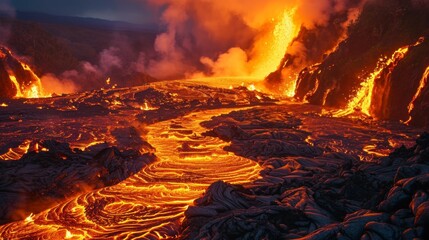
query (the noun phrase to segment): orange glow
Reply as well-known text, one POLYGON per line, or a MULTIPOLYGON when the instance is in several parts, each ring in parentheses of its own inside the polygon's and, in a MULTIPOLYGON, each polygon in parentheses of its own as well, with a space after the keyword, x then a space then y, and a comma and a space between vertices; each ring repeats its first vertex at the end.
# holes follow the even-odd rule
POLYGON ((251 70, 250 77, 258 77, 262 79, 272 72, 276 71, 288 47, 298 33, 299 28, 297 24, 294 23, 294 16, 296 12, 296 8, 284 11, 283 15, 277 18, 272 18, 271 22, 276 25, 272 31, 261 38, 255 44, 253 51, 252 50, 251 70))
POLYGON ((124 104, 122 102, 117 100, 113 100, 112 102, 111 100, 111 104, 115 106, 120 106, 124 104))
POLYGON ((73 237, 73 233, 72 235, 71 232, 67 230, 66 231, 65 239, 70 239, 73 237))
POLYGON ((314 146, 314 145, 313 141, 316 140, 312 138, 310 134, 305 140, 305 142, 309 144, 310 146, 314 146))
POLYGON ((313 89, 304 96, 304 102, 308 102, 308 97, 310 97, 315 94, 316 90, 317 91, 319 87, 319 81, 320 80, 316 79, 315 85, 313 89))
POLYGON ((21 86, 24 99, 25 98, 35 98, 46 97, 50 97, 50 95, 44 93, 41 80, 40 79, 32 70, 28 65, 21 62, 20 62, 25 71, 27 71, 35 80, 36 81, 29 86, 21 86))
POLYGON ((8 104, 4 103, 2 103, 1 102, 0 107, 8 107, 8 104))
POLYGON ((9 77, 11 81, 14 85, 17 91, 17 92, 15 96, 15 97, 19 98, 24 96, 21 91, 21 87, 17 80, 15 76, 11 75, 9 75, 9 77))
POLYGON ((34 221, 34 215, 32 212, 24 221, 27 223, 35 222, 34 221))
POLYGON ((426 87, 428 79, 429 73, 429 66, 428 66, 425 71, 420 81, 419 86, 412 100, 408 106, 409 119, 405 122, 405 124, 409 124, 412 119, 411 114, 415 106, 415 101, 419 98, 421 94, 423 89, 426 87))
POLYGON ((57 239, 110 239, 113 235, 118 239, 131 239, 136 237, 155 239, 166 236, 172 236, 172 231, 178 231, 180 223, 184 216, 184 212, 195 199, 201 196, 210 184, 220 179, 233 184, 247 184, 260 178, 259 173, 262 169, 256 162, 225 151, 224 147, 230 144, 217 138, 201 135, 208 130, 199 124, 221 114, 225 114, 237 109, 217 109, 191 114, 180 118, 157 123, 147 126, 148 133, 146 139, 156 150, 157 161, 144 167, 141 171, 125 180, 117 185, 92 191, 81 195, 73 199, 36 215, 29 215, 27 219, 0 226, 0 230, 5 238, 18 239, 22 236, 34 235, 57 239), (108 200, 107 204, 99 209, 101 213, 95 221, 87 211, 87 207, 99 200, 108 200), (69 229, 74 223, 79 223, 79 228, 69 229), (128 231, 118 231, 118 226, 128 231), (64 216, 68 216, 67 220, 59 220, 64 216), (176 125, 180 121, 180 128, 176 125))
POLYGON ((332 90, 334 89, 332 88, 328 88, 324 93, 324 94, 322 102, 322 106, 325 106, 327 101, 327 98, 332 90))
POLYGON ((378 146, 375 144, 371 144, 364 146, 362 150, 367 153, 371 155, 377 156, 380 157, 385 157, 389 155, 389 152, 384 152, 379 150, 378 146))
MULTIPOLYGON (((22 62, 15 58, 20 64, 22 68, 27 74, 31 76, 31 78, 32 82, 28 84, 21 83, 20 79, 18 79, 11 69, 6 69, 8 70, 9 78, 16 90, 15 98, 34 98, 49 97, 52 95, 46 94, 45 94, 43 89, 41 80, 33 71, 30 67, 30 66, 22 62)), ((12 55, 12 53, 8 50, 8 54, 12 55)))
POLYGON ((254 84, 250 84, 247 88, 249 91, 253 91, 257 90, 254 84))
POLYGON ((293 75, 288 77, 288 83, 286 83, 286 90, 284 90, 284 95, 288 97, 294 97, 296 95, 297 79, 297 75, 295 74, 293 75))
POLYGON ((17 160, 21 158, 22 156, 28 152, 30 147, 31 141, 29 140, 25 140, 25 141, 21 143, 18 147, 14 148, 9 148, 7 152, 1 155, 0 156, 0 160, 7 160, 5 161, 12 160, 17 160))
POLYGON ((145 101, 144 106, 140 106, 140 110, 147 111, 153 110, 157 110, 159 108, 152 107, 146 102, 145 101))
MULTIPOLYGON (((215 77, 230 77, 253 78, 261 81, 272 72, 276 71, 288 48, 293 40, 297 35, 299 31, 299 24, 295 22, 296 8, 288 8, 287 10, 279 11, 279 15, 274 17, 265 15, 263 19, 258 19, 257 22, 263 22, 266 24, 256 23, 249 24, 259 32, 250 50, 246 51, 238 47, 234 47, 221 54, 214 60, 207 57, 203 57, 199 60, 211 71, 208 76, 215 77)), ((191 78, 197 79, 207 75, 198 72, 191 75, 191 78)))
POLYGON ((374 86, 376 79, 379 78, 381 73, 385 70, 392 72, 399 62, 405 57, 409 50, 410 46, 416 46, 422 43, 423 39, 418 39, 420 40, 413 45, 408 45, 400 48, 394 52, 390 58, 384 57, 380 58, 375 69, 361 84, 361 88, 357 92, 355 96, 350 100, 345 108, 333 114, 336 117, 342 117, 354 113, 355 111, 359 111, 368 116, 372 116, 371 111, 371 105, 374 86))

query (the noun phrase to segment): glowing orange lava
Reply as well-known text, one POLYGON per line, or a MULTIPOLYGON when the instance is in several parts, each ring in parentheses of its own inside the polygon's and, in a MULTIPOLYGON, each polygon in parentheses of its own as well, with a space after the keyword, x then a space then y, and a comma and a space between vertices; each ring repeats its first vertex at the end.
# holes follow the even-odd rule
POLYGON ((313 89, 307 93, 304 97, 304 102, 308 102, 308 98, 315 94, 315 93, 318 89, 319 88, 319 84, 320 84, 318 79, 316 79, 315 85, 313 89))
POLYGON ((34 80, 36 81, 29 86, 21 86, 24 99, 25 98, 35 98, 46 97, 50 97, 50 95, 44 93, 44 91, 41 80, 40 79, 32 70, 29 66, 21 62, 21 64, 25 71, 27 71, 31 76, 32 74, 34 80))
POLYGON ((156 110, 159 108, 152 107, 148 104, 150 103, 145 102, 144 105, 145 106, 140 106, 140 110, 147 111, 156 110))
POLYGON ((27 153, 30 147, 31 141, 29 140, 25 140, 25 141, 15 148, 9 148, 7 152, 3 154, 0 155, 0 160, 15 160, 20 159, 23 155, 27 153))
POLYGON ((419 41, 412 45, 408 45, 400 48, 394 52, 390 58, 384 57, 380 58, 375 69, 361 84, 361 88, 357 92, 355 96, 350 100, 345 108, 332 114, 336 117, 341 117, 349 115, 355 112, 355 111, 359 111, 368 116, 372 116, 371 111, 371 105, 374 86, 376 79, 379 78, 381 73, 386 69, 390 72, 392 72, 399 62, 405 57, 409 50, 410 46, 416 46, 422 43, 423 39, 419 39, 419 41))
MULTIPOLYGON (((50 95, 45 93, 42 84, 41 80, 33 71, 30 66, 13 57, 13 56, 11 50, 2 50, 7 52, 11 56, 17 61, 18 61, 22 68, 28 76, 31 76, 31 83, 21 83, 25 82, 20 79, 17 79, 17 76, 12 69, 7 68, 8 76, 9 74, 9 79, 14 86, 16 90, 15 98, 33 98, 50 97, 50 95)), ((2 53, 4 58, 6 57, 5 53, 2 53)))
POLYGON ((15 87, 17 92, 15 96, 15 97, 20 98, 20 97, 24 97, 23 93, 21 91, 21 87, 17 80, 15 76, 11 75, 9 75, 10 82, 11 81, 14 85, 15 87))
POLYGON ((275 26, 272 32, 259 39, 255 44, 253 51, 252 50, 251 71, 250 76, 255 77, 263 78, 272 72, 276 71, 288 47, 298 33, 299 28, 294 22, 294 16, 297 8, 292 8, 294 9, 284 11, 283 15, 278 18, 272 18, 271 20, 275 25, 275 26))
POLYGON ((294 97, 296 95, 297 79, 297 75, 295 74, 291 76, 289 76, 289 81, 286 85, 286 89, 285 89, 283 94, 288 97, 294 97))
MULTIPOLYGON (((279 15, 274 17, 264 18, 264 26, 257 25, 255 29, 261 33, 257 36, 253 45, 249 51, 242 50, 241 48, 235 47, 231 48, 225 53, 219 55, 217 61, 206 57, 202 57, 201 62, 211 69, 210 77, 225 78, 231 79, 235 77, 242 79, 250 78, 258 80, 251 82, 256 84, 263 81, 263 79, 271 73, 277 70, 286 51, 295 37, 297 36, 299 29, 299 24, 295 23, 295 19, 296 8, 292 8, 284 11, 280 11, 279 15)), ((191 79, 200 79, 207 76, 202 73, 196 73, 191 75, 191 79)), ((291 86, 294 91, 295 86, 291 86)), ((228 83, 228 87, 232 83, 228 83)))
POLYGON ((408 106, 409 119, 405 122, 405 124, 409 124, 411 121, 412 120, 411 113, 413 110, 415 106, 415 101, 419 98, 421 94, 423 89, 426 87, 428 79, 429 73, 429 66, 428 66, 425 71, 420 81, 419 86, 412 100, 408 106))
POLYGON ((147 239, 174 238, 178 237, 180 223, 188 206, 205 191, 210 184, 218 180, 236 184, 247 184, 259 178, 259 173, 262 168, 254 161, 240 157, 222 149, 230 143, 224 142, 217 138, 201 135, 207 130, 199 124, 215 116, 228 113, 235 109, 221 109, 194 113, 177 119, 157 123, 148 127, 149 132, 147 136, 148 142, 156 148, 156 154, 159 160, 143 168, 140 172, 117 185, 93 191, 38 214, 29 216, 26 220, 11 223, 0 227, 1 236, 10 239, 18 239, 28 236, 50 239, 111 239, 113 235, 115 239, 147 239))

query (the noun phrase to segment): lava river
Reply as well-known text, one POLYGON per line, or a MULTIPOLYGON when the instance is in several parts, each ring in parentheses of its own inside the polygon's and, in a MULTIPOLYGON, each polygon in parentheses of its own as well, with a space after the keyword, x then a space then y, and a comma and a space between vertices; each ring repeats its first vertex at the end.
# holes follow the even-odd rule
POLYGON ((198 198, 210 184, 218 180, 240 184, 250 183, 254 180, 258 179, 261 168, 257 163, 248 159, 236 156, 232 153, 224 151, 223 147, 229 144, 217 138, 202 135, 207 130, 199 124, 221 114, 228 113, 233 109, 219 109, 195 112, 183 117, 156 123, 147 127, 149 133, 145 137, 150 144, 155 148, 158 161, 143 168, 139 173, 115 186, 96 190, 78 197, 72 200, 21 221, 2 226, 0 231, 4 239, 32 237, 39 239, 109 239, 113 238, 122 239, 156 239, 178 236, 180 223, 188 206, 192 204, 194 199, 198 198))

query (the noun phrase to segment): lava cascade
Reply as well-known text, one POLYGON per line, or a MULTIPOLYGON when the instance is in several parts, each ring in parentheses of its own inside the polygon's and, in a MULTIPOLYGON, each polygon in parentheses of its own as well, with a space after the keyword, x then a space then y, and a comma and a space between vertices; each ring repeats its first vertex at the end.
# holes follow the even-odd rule
MULTIPOLYGON (((310 64, 301 70, 297 78, 294 98, 298 100, 328 107, 334 107, 341 110, 332 113, 336 117, 347 116, 356 113, 382 120, 392 120, 405 122, 417 126, 429 126, 429 118, 420 112, 427 111, 427 90, 424 86, 426 71, 429 61, 428 55, 429 45, 427 41, 428 17, 428 6, 426 2, 377 0, 366 2, 357 20, 349 27, 346 38, 342 41, 331 51, 327 51, 323 60, 314 64, 310 64), (418 39, 417 43, 412 45, 418 39)), ((291 67, 286 65, 280 71, 288 71, 291 67)), ((317 40, 309 45, 317 47, 317 40)), ((289 55, 288 60, 294 60, 289 55)), ((269 78, 266 83, 271 83, 269 78)))
POLYGON ((414 109, 416 100, 420 97, 423 91, 427 84, 429 73, 429 66, 428 66, 425 71, 420 81, 419 86, 417 89, 416 93, 414 94, 413 98, 409 104, 408 107, 409 119, 404 123, 408 124, 411 122, 412 118, 411 114, 414 109))
POLYGON ((13 55, 11 51, 4 47, 0 47, 0 79, 2 83, 0 87, 0 91, 4 97, 27 98, 33 98, 48 97, 49 95, 45 93, 40 79, 33 71, 30 66, 24 63, 18 59, 13 55))
POLYGON ((410 47, 419 45, 425 40, 422 38, 413 45, 408 45, 400 48, 394 52, 390 58, 384 57, 380 58, 375 69, 361 84, 361 88, 357 92, 355 96, 350 100, 345 108, 336 112, 333 116, 340 117, 345 116, 353 113, 358 110, 368 116, 377 117, 372 111, 375 103, 373 103, 374 89, 376 82, 382 78, 389 78, 395 68, 402 59, 406 56, 408 52, 410 47))
MULTIPOLYGON (((269 90, 291 97, 295 97, 299 78, 298 75, 306 67, 311 69, 318 64, 327 56, 331 53, 337 51, 341 42, 347 38, 347 28, 356 20, 360 13, 362 8, 362 1, 344 1, 336 6, 336 11, 326 11, 331 13, 323 17, 324 21, 310 25, 304 20, 303 24, 299 25, 300 28, 298 33, 290 43, 277 69, 266 77, 265 85, 269 90)), ((312 90, 316 88, 311 88, 307 90, 312 90)), ((305 98, 304 94, 301 99, 305 98)))

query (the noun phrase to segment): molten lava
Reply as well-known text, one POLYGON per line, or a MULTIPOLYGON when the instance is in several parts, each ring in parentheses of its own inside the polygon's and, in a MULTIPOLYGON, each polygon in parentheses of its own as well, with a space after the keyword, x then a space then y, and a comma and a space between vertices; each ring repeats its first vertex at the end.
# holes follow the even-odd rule
POLYGON ((75 199, 36 215, 32 214, 23 221, 0 227, 0 232, 6 236, 14 237, 28 235, 48 236, 51 238, 90 239, 94 238, 105 239, 115 236, 119 239, 131 239, 136 236, 153 239, 162 238, 167 235, 178 235, 178 227, 185 211, 190 204, 204 192, 211 183, 220 180, 236 184, 246 184, 260 178, 259 172, 263 169, 255 162, 235 155, 222 149, 230 144, 215 137, 203 136, 206 129, 199 124, 208 120, 213 116, 229 113, 232 109, 216 109, 192 114, 172 120, 157 123, 148 127, 149 132, 147 139, 156 149, 156 155, 160 160, 145 167, 140 172, 117 185, 101 189, 79 196, 75 199), (68 231, 61 231, 68 227, 68 231))
POLYGON ((415 106, 415 102, 420 96, 422 92, 422 91, 426 86, 428 81, 429 71, 429 66, 428 66, 423 74, 416 92, 412 100, 408 106, 409 119, 405 122, 405 124, 409 124, 411 121, 412 120, 411 113, 413 110, 415 106))
POLYGON ((30 140, 26 140, 18 146, 14 148, 9 148, 7 152, 3 154, 0 155, 0 160, 15 160, 20 159, 23 155, 27 153, 30 148, 31 141, 30 140))
POLYGON ((4 47, 0 47, 0 57, 1 63, 7 73, 8 79, 12 84, 14 89, 15 94, 14 97, 17 98, 32 98, 49 97, 51 96, 45 93, 40 79, 29 66, 14 56, 11 51, 4 47))
POLYGON ((294 22, 294 16, 297 8, 293 8, 293 9, 285 11, 281 17, 277 18, 272 18, 271 20, 275 25, 274 29, 259 40, 255 45, 252 53, 251 70, 250 76, 254 77, 263 78, 277 69, 289 45, 298 33, 299 27, 294 22))
POLYGON ((348 115, 354 113, 355 111, 359 111, 368 116, 372 116, 371 109, 372 104, 373 92, 375 82, 381 75, 384 71, 388 71, 389 76, 395 68, 402 59, 406 56, 408 52, 410 47, 420 45, 425 39, 421 38, 414 44, 405 46, 400 48, 394 52, 390 58, 384 57, 380 58, 375 69, 361 84, 361 88, 357 92, 355 96, 350 100, 345 108, 333 114, 336 117, 340 117, 348 115))
MULTIPOLYGON (((318 89, 319 88, 319 84, 320 84, 318 79, 316 79, 315 85, 313 89, 304 96, 304 102, 308 102, 308 97, 312 96, 318 89)), ((325 103, 325 98, 324 101, 325 103)))
POLYGON ((14 97, 21 98, 19 97, 26 98, 34 98, 49 97, 52 95, 46 94, 45 95, 44 90, 40 79, 27 64, 20 62, 23 69, 31 75, 35 81, 35 82, 29 85, 27 85, 19 84, 15 76, 11 75, 9 76, 17 89, 17 95, 14 97))
POLYGON ((208 57, 201 57, 199 61, 208 68, 209 72, 205 74, 198 72, 191 75, 191 78, 198 79, 203 76, 218 77, 240 77, 240 79, 249 78, 255 79, 259 82, 279 67, 286 51, 298 33, 299 25, 295 22, 296 8, 290 8, 281 12, 277 15, 265 15, 261 21, 265 24, 252 25, 253 30, 258 33, 252 46, 248 49, 244 49, 235 46, 231 48, 226 52, 221 54, 214 60, 208 57))

